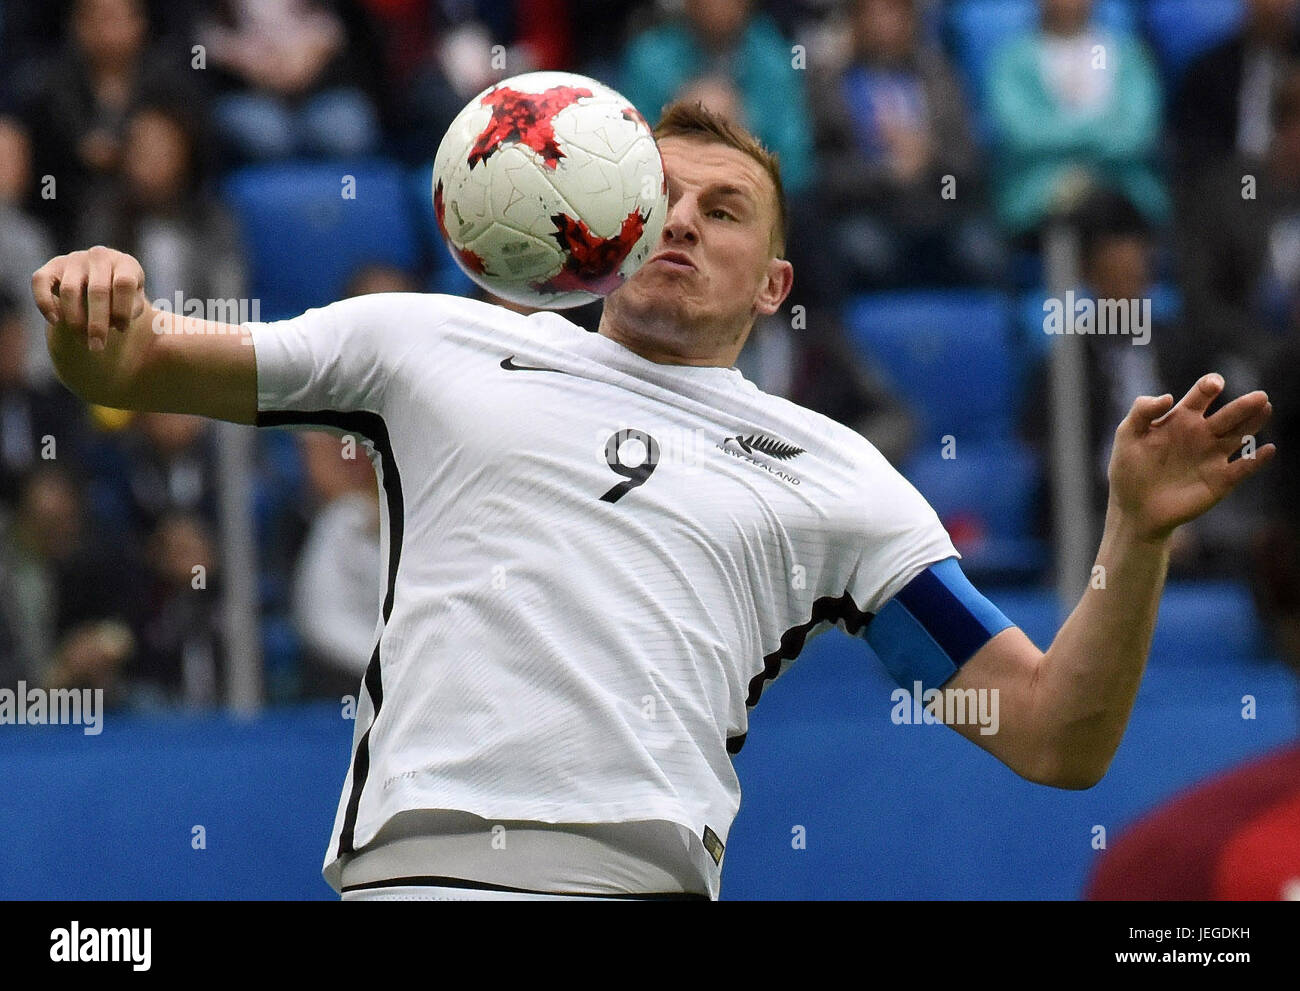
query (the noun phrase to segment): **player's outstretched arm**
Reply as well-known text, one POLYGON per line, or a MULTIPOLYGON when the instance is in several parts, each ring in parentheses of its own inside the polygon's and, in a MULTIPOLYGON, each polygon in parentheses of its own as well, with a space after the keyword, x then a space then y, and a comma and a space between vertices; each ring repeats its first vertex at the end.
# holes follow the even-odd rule
POLYGON ((1225 388, 1221 375, 1204 375, 1176 406, 1171 396, 1138 398, 1117 430, 1109 470, 1110 492, 1103 537, 1092 576, 1082 597, 1045 654, 1015 627, 996 635, 964 665, 945 687, 998 690, 1000 717, 998 733, 982 735, 978 726, 953 727, 1028 779, 1065 788, 1089 788, 1103 777, 1121 741, 1143 674, 1169 558, 1169 539, 1176 527, 1204 513, 1271 460, 1276 452, 1272 443, 1258 448, 1252 457, 1228 459, 1262 428, 1273 411, 1266 395, 1258 391, 1242 396, 1206 417, 1208 406, 1225 388))
POLYGON ((193 414, 248 424, 255 422, 257 398, 256 368, 251 340, 242 328, 154 309, 144 293, 144 272, 134 256, 102 246, 54 257, 32 275, 34 300, 47 320, 47 343, 56 373, 68 388, 86 401, 119 409, 193 414))

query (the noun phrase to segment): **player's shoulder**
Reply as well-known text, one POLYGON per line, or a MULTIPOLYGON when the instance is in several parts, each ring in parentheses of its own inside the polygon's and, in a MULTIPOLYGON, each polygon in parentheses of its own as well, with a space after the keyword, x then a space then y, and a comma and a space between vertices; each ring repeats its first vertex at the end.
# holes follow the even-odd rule
POLYGON ((850 427, 827 416, 788 399, 762 390, 746 379, 746 393, 752 403, 762 411, 763 419, 778 429, 784 429, 789 436, 789 441, 807 450, 817 452, 817 456, 859 472, 870 474, 896 471, 869 439, 850 427))
POLYGON ((510 319, 505 315, 518 316, 501 307, 482 301, 466 297, 440 293, 402 292, 378 292, 349 297, 335 301, 324 308, 342 316, 392 318, 408 319, 414 317, 426 321, 473 320, 510 319))
POLYGON ((469 297, 439 293, 399 292, 382 292, 345 298, 305 313, 303 319, 330 320, 342 329, 381 333, 387 338, 418 336, 428 339, 431 334, 461 331, 470 336, 481 335, 534 337, 551 337, 582 333, 582 329, 554 313, 543 311, 539 313, 523 314, 504 306, 469 297))

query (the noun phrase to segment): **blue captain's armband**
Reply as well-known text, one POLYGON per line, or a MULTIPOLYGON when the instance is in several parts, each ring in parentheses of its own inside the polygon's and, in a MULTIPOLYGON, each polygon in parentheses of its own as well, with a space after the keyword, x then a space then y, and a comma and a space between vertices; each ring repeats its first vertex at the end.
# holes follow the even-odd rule
POLYGON ((918 680, 925 689, 941 687, 971 657, 995 635, 1014 625, 998 608, 973 587, 960 568, 958 558, 947 558, 922 571, 875 614, 861 635, 876 652, 894 681, 911 691, 918 680))

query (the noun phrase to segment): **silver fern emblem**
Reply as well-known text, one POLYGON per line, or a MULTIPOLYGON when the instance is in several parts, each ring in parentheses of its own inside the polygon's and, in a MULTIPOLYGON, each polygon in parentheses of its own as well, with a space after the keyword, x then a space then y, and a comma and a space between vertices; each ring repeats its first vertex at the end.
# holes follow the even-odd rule
POLYGON ((762 434, 753 434, 745 436, 739 435, 726 439, 734 442, 749 454, 757 452, 772 458, 783 461, 790 460, 805 452, 804 449, 762 434))

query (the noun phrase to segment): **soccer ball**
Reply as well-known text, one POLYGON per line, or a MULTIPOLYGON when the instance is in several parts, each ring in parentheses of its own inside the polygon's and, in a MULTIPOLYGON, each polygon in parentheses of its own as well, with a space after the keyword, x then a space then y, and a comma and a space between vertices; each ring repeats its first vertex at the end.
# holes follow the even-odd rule
POLYGON ((658 243, 667 214, 667 184, 658 147, 644 117, 616 91, 588 77, 566 72, 532 72, 501 81, 476 96, 452 122, 435 156, 432 195, 438 225, 458 264, 478 285, 507 300, 534 307, 560 309, 584 304, 611 293, 644 264, 658 243))

